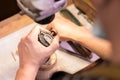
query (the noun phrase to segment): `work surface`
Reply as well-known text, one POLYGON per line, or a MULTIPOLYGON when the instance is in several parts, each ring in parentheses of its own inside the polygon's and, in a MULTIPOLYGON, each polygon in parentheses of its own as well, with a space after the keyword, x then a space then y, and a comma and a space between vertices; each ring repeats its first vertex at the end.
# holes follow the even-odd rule
POLYGON ((27 27, 16 32, 9 35, 5 37, 0 39, 0 80, 14 80, 14 77, 12 76, 15 76, 16 71, 18 67, 18 57, 16 53, 17 49, 18 42, 20 41, 21 36, 22 36, 30 30, 33 26, 31 26, 32 25, 33 25, 35 24, 31 24, 31 25, 29 26, 31 27, 27 27))
MULTIPOLYGON (((0 52, 0 80, 14 80, 17 69, 19 64, 18 61, 19 63, 18 55, 16 54, 17 46, 20 40, 20 39, 22 36, 27 34, 36 24, 37 23, 33 23, 29 25, 24 28, 9 35, 0 39, 0 49, 1 47, 0 52)), ((60 64, 59 63, 59 67, 61 63, 61 66, 62 64, 61 69, 62 70, 64 71, 65 68, 65 70, 66 71, 68 71, 70 73, 74 73, 79 70, 80 70, 89 65, 92 61, 96 60, 97 59, 92 60, 94 59, 91 59, 91 62, 86 61, 79 58, 72 57, 69 55, 65 53, 62 53, 64 55, 58 55, 61 54, 60 50, 59 52, 58 50, 57 53, 59 60, 58 60, 60 64), (65 63, 69 63, 69 65, 67 64, 68 65, 64 65, 62 63, 62 61, 67 62, 65 63), (69 58, 66 57, 66 60, 65 60, 62 58, 66 56, 69 56, 69 58), (62 68, 63 65, 65 67, 64 68, 64 69, 63 70, 63 66, 62 68), (75 60, 72 60, 73 59, 75 60), (67 68, 69 69, 66 69, 67 68)), ((63 45, 65 46, 64 43, 63 45)))
MULTIPOLYGON (((0 23, 0 80, 14 80, 17 69, 19 65, 19 63, 18 63, 19 61, 17 53, 16 55, 17 46, 22 36, 27 34, 36 24, 37 23, 34 23, 31 19, 26 16, 21 16, 17 15, 12 18, 7 20, 2 23, 0 23)), ((86 67, 92 63, 92 62, 96 61, 99 57, 93 54, 93 58, 89 61, 84 60, 80 58, 73 56, 70 55, 64 52, 62 52, 58 50, 56 51, 58 52, 56 52, 58 56, 57 57, 58 60, 57 61, 58 64, 55 66, 59 66, 59 70, 57 71, 64 71, 68 72, 72 74, 86 67)), ((66 45, 65 43, 65 45, 63 44, 65 47, 66 45)))

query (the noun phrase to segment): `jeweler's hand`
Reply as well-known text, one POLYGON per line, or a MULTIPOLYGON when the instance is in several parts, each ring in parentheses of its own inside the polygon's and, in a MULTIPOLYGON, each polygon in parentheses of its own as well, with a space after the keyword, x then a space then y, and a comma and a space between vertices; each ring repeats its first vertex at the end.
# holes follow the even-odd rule
POLYGON ((21 77, 20 76, 23 78, 19 79, 21 80, 21 79, 24 80, 24 79, 27 80, 27 79, 30 80, 34 79, 38 71, 38 70, 42 64, 44 64, 46 60, 50 57, 53 52, 54 54, 54 52, 59 46, 59 39, 57 35, 54 37, 53 41, 49 47, 46 47, 41 44, 38 40, 38 35, 40 32, 41 31, 47 31, 39 26, 36 26, 28 35, 22 38, 18 46, 18 50, 20 62, 19 70, 18 71, 18 76, 16 77, 19 77, 19 78, 16 79, 20 80, 18 79, 21 77), (30 78, 30 76, 33 78, 29 79, 28 77, 29 76, 20 75, 22 74, 22 72, 26 74, 24 75, 29 75, 30 78), (31 74, 30 72, 31 69, 31 74), (26 77, 28 78, 25 78, 26 77))
POLYGON ((75 38, 76 34, 77 35, 85 36, 86 34, 91 35, 91 33, 89 33, 90 31, 86 29, 84 28, 86 27, 80 27, 75 24, 69 20, 64 18, 65 17, 63 17, 59 15, 57 15, 52 23, 47 26, 47 29, 50 30, 52 29, 56 31, 59 36, 61 40, 67 40, 65 41, 69 40, 73 40, 71 39, 75 38))

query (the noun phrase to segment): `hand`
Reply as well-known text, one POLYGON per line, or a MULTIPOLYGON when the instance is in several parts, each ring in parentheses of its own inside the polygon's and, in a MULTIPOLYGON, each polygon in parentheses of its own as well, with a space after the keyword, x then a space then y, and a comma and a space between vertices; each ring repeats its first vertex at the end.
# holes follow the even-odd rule
POLYGON ((54 36, 56 37, 54 38, 52 44, 48 47, 43 46, 38 40, 38 35, 40 32, 41 31, 46 31, 46 30, 39 26, 36 26, 28 35, 22 38, 18 46, 18 50, 20 61, 20 67, 23 67, 21 68, 28 66, 33 66, 35 69, 36 67, 39 68, 46 60, 47 59, 48 59, 53 52, 54 54, 54 51, 58 48, 59 44, 59 40, 58 36, 54 36))
POLYGON ((43 31, 50 32, 45 29, 39 26, 36 26, 28 35, 22 38, 18 46, 19 59, 20 65, 16 75, 16 79, 14 80, 35 80, 35 78, 40 67, 44 62, 45 64, 45 62, 58 47, 59 45, 59 39, 57 35, 54 37, 53 41, 49 47, 46 47, 41 44, 38 40, 38 33, 39 35, 40 31, 43 31))
POLYGON ((59 36, 61 40, 67 40, 65 41, 69 40, 73 40, 71 39, 75 38, 75 36, 79 34, 83 36, 84 35, 88 33, 89 34, 90 34, 88 30, 83 27, 79 27, 75 24, 69 20, 64 18, 61 16, 57 15, 52 23, 47 26, 47 29, 50 30, 52 29, 56 31, 59 36))

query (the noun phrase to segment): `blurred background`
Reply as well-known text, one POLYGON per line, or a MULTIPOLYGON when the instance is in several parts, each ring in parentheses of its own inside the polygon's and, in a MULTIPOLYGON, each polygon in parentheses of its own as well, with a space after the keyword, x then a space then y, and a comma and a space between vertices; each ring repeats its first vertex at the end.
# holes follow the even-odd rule
MULTIPOLYGON (((0 0, 0 11, 1 9, 0 14, 0 21, 1 21, 19 12, 20 10, 17 5, 16 0, 0 0)), ((77 8, 78 8, 86 14, 92 19, 95 17, 95 10, 93 6, 92 5, 90 0, 68 0, 68 5, 69 5, 73 3, 75 4, 77 8)))

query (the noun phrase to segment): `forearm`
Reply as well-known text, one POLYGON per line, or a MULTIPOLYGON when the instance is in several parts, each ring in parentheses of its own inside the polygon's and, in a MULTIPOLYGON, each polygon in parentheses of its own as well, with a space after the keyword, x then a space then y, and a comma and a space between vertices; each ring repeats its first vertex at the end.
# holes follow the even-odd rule
POLYGON ((105 59, 110 59, 111 57, 112 50, 111 45, 112 44, 108 41, 103 39, 98 38, 94 36, 90 33, 87 32, 83 34, 80 34, 80 30, 78 30, 78 33, 76 30, 77 35, 75 34, 74 33, 72 37, 71 35, 72 39, 72 40, 76 41, 82 45, 86 47, 92 51, 94 52, 101 57, 105 59))
POLYGON ((89 38, 85 41, 86 40, 80 41, 78 42, 82 42, 80 43, 94 52, 102 58, 105 59, 109 60, 111 57, 112 50, 110 42, 109 42, 105 40, 100 39, 95 37, 91 38, 89 38))
POLYGON ((18 70, 16 75, 16 79, 14 80, 35 80, 36 74, 37 76, 38 68, 33 67, 29 66, 28 67, 20 68, 18 70))

